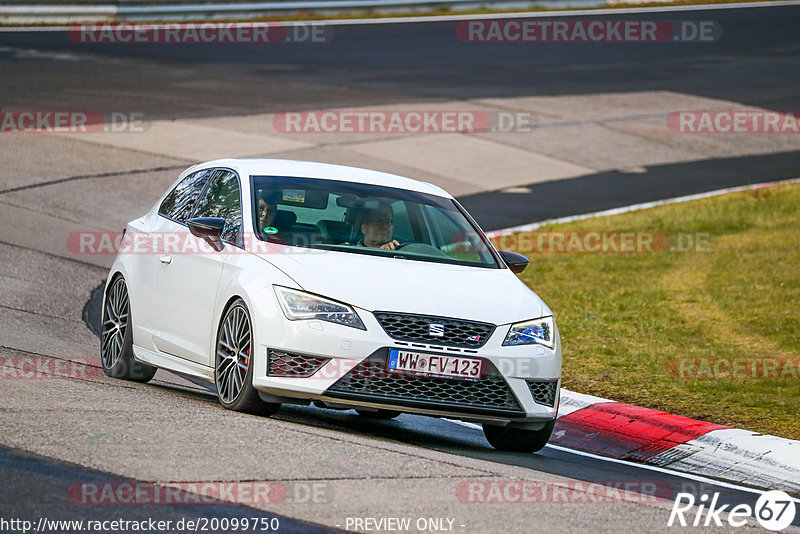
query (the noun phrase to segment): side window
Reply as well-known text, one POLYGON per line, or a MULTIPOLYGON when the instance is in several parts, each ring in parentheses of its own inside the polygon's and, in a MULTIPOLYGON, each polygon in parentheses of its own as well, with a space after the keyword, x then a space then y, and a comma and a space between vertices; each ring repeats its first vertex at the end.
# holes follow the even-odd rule
POLYGON ((198 201, 191 217, 217 217, 225 219, 226 223, 221 239, 238 245, 242 227, 242 212, 239 181, 235 173, 225 170, 216 170, 213 175, 210 183, 204 195, 198 201))
POLYGON ((393 230, 393 237, 401 242, 412 241, 414 237, 413 231, 407 208, 407 203, 403 201, 397 202, 392 206, 393 210, 394 225, 393 230))
POLYGON ((435 208, 431 206, 424 206, 425 211, 430 223, 430 228, 435 241, 436 246, 441 247, 445 245, 452 244, 457 241, 463 241, 466 236, 463 231, 459 232, 459 227, 447 217, 444 211, 435 208))
POLYGON ((455 212, 451 212, 441 209, 437 209, 432 206, 423 206, 428 225, 434 240, 434 245, 454 259, 471 262, 486 262, 490 263, 494 261, 490 252, 483 244, 474 229, 468 226, 466 219, 458 218, 455 212))
POLYGON ((188 219, 193 206, 203 188, 213 172, 213 169, 199 171, 191 174, 186 177, 166 196, 159 209, 159 214, 183 223, 188 219))

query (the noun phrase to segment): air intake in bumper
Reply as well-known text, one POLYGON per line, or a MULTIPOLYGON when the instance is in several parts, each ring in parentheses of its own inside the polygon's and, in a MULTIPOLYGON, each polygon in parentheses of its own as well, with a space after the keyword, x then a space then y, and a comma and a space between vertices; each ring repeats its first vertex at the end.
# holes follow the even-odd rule
POLYGON ((558 388, 558 380, 540 381, 529 380, 526 381, 536 403, 551 407, 555 406, 558 388))
POLYGON ((267 376, 301 378, 312 376, 331 359, 325 357, 313 356, 291 353, 270 349, 268 352, 268 359, 267 376))

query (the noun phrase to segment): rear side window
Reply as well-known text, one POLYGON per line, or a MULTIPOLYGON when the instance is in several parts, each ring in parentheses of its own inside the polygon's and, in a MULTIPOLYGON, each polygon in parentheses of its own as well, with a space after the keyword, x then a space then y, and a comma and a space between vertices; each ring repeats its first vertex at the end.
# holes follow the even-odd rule
POLYGON ((203 195, 198 201, 191 217, 216 217, 225 219, 226 223, 221 238, 231 243, 238 244, 242 228, 242 212, 239 181, 236 174, 227 170, 217 170, 214 174, 208 187, 203 195))
POLYGON ((214 170, 204 170, 193 173, 184 178, 166 197, 159 208, 159 214, 184 224, 187 219, 188 219, 192 209, 200 193, 214 170))

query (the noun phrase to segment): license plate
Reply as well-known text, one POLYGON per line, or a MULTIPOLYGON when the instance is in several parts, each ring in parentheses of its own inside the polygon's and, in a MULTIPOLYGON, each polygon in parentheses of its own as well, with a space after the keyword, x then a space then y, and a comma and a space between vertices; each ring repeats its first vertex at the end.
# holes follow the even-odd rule
POLYGON ((481 377, 481 359, 421 353, 390 349, 389 354, 388 367, 391 371, 417 374, 418 375, 476 380, 481 377))

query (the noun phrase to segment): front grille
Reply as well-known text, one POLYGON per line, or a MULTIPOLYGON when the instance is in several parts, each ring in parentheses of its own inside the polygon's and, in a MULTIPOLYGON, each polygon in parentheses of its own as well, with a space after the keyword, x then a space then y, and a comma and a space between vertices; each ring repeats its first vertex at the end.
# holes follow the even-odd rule
POLYGON ((297 354, 270 349, 268 352, 268 376, 289 377, 308 377, 314 374, 330 360, 330 358, 297 354))
POLYGON ((388 335, 395 339, 407 341, 458 347, 475 348, 482 347, 494 331, 495 325, 491 324, 443 317, 387 312, 374 312, 375 316, 388 335), (440 336, 430 336, 432 324, 441 326, 444 334, 440 336))
POLYGON ((484 368, 489 374, 476 381, 471 381, 430 377, 416 377, 408 374, 391 372, 387 368, 386 355, 373 355, 356 366, 327 390, 327 396, 379 402, 384 401, 388 404, 403 405, 480 414, 525 416, 519 404, 507 384, 488 360, 484 360, 484 368))
POLYGON ((558 382, 554 380, 548 381, 526 381, 536 403, 552 407, 554 407, 558 389, 558 382))

